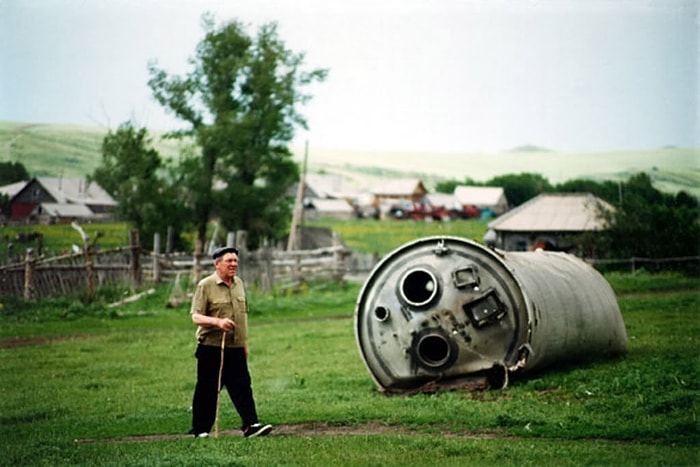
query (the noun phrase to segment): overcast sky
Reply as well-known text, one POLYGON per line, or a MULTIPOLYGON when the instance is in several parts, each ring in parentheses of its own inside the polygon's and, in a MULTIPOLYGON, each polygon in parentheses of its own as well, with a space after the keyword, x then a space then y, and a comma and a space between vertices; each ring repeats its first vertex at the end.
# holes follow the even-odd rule
POLYGON ((562 152, 654 149, 665 146, 700 147, 699 20, 700 0, 130 0, 0 0, 0 120, 97 125, 114 128, 129 118, 150 129, 169 129, 177 125, 152 99, 148 85, 147 63, 152 60, 171 73, 183 74, 190 70, 187 60, 203 36, 200 19, 203 12, 212 11, 219 22, 235 18, 250 24, 253 36, 261 23, 277 21, 280 37, 292 51, 305 52, 307 68, 330 68, 328 80, 312 89, 314 99, 300 111, 308 118, 309 132, 299 131, 296 143, 329 148, 462 152, 501 151, 529 143, 562 152))

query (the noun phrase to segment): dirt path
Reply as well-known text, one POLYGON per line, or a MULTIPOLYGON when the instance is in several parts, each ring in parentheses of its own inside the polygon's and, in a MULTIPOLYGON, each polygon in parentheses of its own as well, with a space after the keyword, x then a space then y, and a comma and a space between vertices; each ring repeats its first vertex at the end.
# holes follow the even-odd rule
MULTIPOLYGON (((389 434, 412 435, 423 435, 423 433, 400 426, 389 426, 374 422, 357 425, 335 425, 319 422, 275 425, 273 431, 269 436, 278 437, 304 437, 327 436, 356 436, 389 434)), ((76 439, 75 443, 132 443, 184 439, 192 439, 192 435, 184 434, 155 434, 153 435, 129 436, 117 438, 92 438, 76 439)), ((467 439, 517 438, 494 433, 468 432, 457 433, 439 430, 435 433, 445 437, 467 439)), ((219 437, 243 437, 240 430, 226 429, 219 432, 219 437)))

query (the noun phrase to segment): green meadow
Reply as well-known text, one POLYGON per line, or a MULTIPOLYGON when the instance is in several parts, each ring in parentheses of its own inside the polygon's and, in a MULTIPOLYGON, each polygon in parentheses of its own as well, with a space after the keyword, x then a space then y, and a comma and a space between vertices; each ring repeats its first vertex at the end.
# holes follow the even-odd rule
POLYGON ((679 275, 642 273, 606 275, 616 293, 628 333, 628 352, 620 358, 576 364, 568 363, 511 382, 505 389, 474 392, 449 392, 387 397, 377 390, 356 348, 353 318, 360 282, 310 284, 298 294, 260 294, 250 290, 251 370, 260 419, 276 426, 270 437, 250 440, 239 435, 239 420, 227 397, 222 398, 219 438, 195 439, 183 434, 190 428, 190 404, 195 380, 194 333, 186 303, 177 308, 165 307, 174 286, 160 285, 155 293, 133 303, 111 308, 106 305, 133 291, 121 290, 102 291, 98 300, 87 302, 79 295, 33 302, 7 299, 0 304, 0 427, 1 465, 238 465, 243 466, 326 465, 699 465, 700 441, 698 418, 700 307, 700 280, 679 275))
MULTIPOLYGON (((700 279, 672 273, 654 274, 642 271, 606 274, 618 298, 628 334, 628 353, 615 359, 560 365, 511 382, 505 389, 473 392, 460 391, 388 397, 378 392, 361 358, 355 342, 353 313, 362 283, 313 283, 295 293, 262 294, 250 289, 251 372, 261 420, 276 426, 270 437, 250 440, 240 436, 238 417, 226 396, 221 407, 221 432, 219 438, 195 439, 183 434, 190 428, 190 404, 195 381, 194 334, 186 302, 175 308, 166 305, 179 288, 169 284, 158 285, 154 293, 122 306, 107 306, 140 290, 122 289, 101 290, 91 301, 81 294, 30 302, 0 296, 0 465, 230 465, 235 466, 312 465, 507 465, 700 465, 699 398, 700 279)), ((33 175, 83 176, 99 163, 99 148, 105 131, 0 122, 0 161, 22 161, 33 175)), ((382 256, 406 242, 426 235, 454 235, 481 241, 488 221, 470 220, 441 223, 384 220, 380 221, 323 221, 312 224, 333 228, 354 251, 382 256)), ((670 149, 631 159, 621 165, 639 163, 672 192, 691 185, 698 194, 697 150, 670 149)), ((13 241, 18 233, 41 231, 46 254, 58 254, 81 242, 79 234, 69 226, 25 226, 0 228, 0 263, 4 262, 10 241, 16 254, 36 244, 13 241)), ((129 229, 125 224, 91 224, 82 226, 101 248, 127 245, 129 229)), ((326 156, 329 165, 321 166, 319 153, 312 150, 309 159, 326 171, 352 174, 365 181, 391 169, 380 167, 368 168, 359 156, 351 166, 326 156)), ((476 177, 478 163, 459 173, 457 163, 435 156, 434 166, 451 168, 452 177, 476 177)), ((493 165, 506 174, 521 170, 509 155, 493 165)), ((604 174, 627 173, 617 165, 606 166, 602 156, 594 169, 604 174)), ((572 162, 571 170, 584 167, 572 162)))
MULTIPOLYGON (((486 232, 489 220, 475 219, 446 222, 430 222, 387 219, 381 220, 346 221, 326 219, 306 224, 313 226, 330 228, 339 234, 349 248, 358 252, 383 256, 402 244, 420 237, 432 235, 452 235, 481 241, 486 232)), ((23 258, 27 248, 38 248, 36 240, 23 242, 18 240, 22 234, 37 233, 42 234, 43 252, 47 258, 71 251, 73 245, 82 246, 82 239, 78 231, 66 223, 56 225, 28 225, 0 227, 0 265, 7 260, 8 246, 12 243, 13 257, 23 258)), ((91 244, 103 249, 129 246, 129 227, 124 223, 96 223, 81 225, 88 237, 91 244)), ((187 233, 188 243, 194 247, 194 233, 187 233)), ((213 225, 210 230, 212 235, 214 230, 213 225)))
MULTIPOLYGON (((442 180, 463 180, 469 178, 478 182, 485 182, 500 174, 537 173, 556 184, 575 179, 582 179, 624 181, 638 172, 648 173, 656 189, 671 193, 683 190, 700 198, 700 148, 650 148, 628 151, 585 153, 576 153, 539 150, 535 148, 488 153, 455 153, 342 150, 329 148, 315 147, 312 140, 307 153, 303 147, 291 147, 295 160, 301 164, 306 154, 310 173, 340 174, 359 189, 369 189, 385 178, 409 177, 421 179, 429 190, 442 180)), ((101 150, 102 140, 110 128, 101 127, 0 121, 0 162, 22 162, 32 176, 49 176, 82 177, 92 173, 101 163, 101 150)), ((149 131, 153 146, 166 159, 177 158, 181 146, 178 141, 163 138, 163 132, 149 131)))

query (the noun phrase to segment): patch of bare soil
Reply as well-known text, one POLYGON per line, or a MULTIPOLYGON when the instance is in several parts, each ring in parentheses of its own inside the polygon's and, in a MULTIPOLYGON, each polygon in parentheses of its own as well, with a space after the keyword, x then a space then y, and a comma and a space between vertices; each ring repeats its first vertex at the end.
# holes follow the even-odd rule
POLYGON ((56 339, 45 337, 38 336, 40 337, 18 338, 8 338, 0 339, 0 348, 13 348, 29 346, 38 345, 42 345, 47 344, 51 342, 56 339))
POLYGON ((0 339, 0 349, 9 349, 21 347, 50 344, 50 343, 89 337, 87 335, 68 335, 64 336, 53 336, 49 337, 45 336, 28 337, 8 338, 0 339))
MULTIPOLYGON (((388 434, 411 435, 419 435, 423 433, 399 426, 390 426, 375 422, 357 425, 336 425, 319 422, 276 425, 269 436, 278 437, 305 437, 328 436, 359 436, 388 434)), ((75 443, 131 443, 183 439, 193 439, 192 435, 186 434, 155 434, 153 435, 129 436, 118 438, 94 438, 76 439, 75 443)), ((501 434, 477 432, 465 432, 457 433, 440 430, 436 430, 436 434, 452 438, 475 439, 504 438, 512 438, 501 434)), ((243 437, 241 430, 227 429, 219 431, 219 437, 243 437)), ((209 437, 213 437, 215 433, 211 433, 209 437)))

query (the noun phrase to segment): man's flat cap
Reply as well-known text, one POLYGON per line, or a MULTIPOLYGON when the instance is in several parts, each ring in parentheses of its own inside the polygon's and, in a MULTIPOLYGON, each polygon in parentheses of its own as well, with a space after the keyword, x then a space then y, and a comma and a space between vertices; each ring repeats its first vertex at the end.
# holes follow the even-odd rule
POLYGON ((227 253, 235 253, 237 256, 239 252, 238 248, 227 246, 229 247, 225 247, 217 248, 212 254, 212 258, 215 260, 221 257, 227 253))

